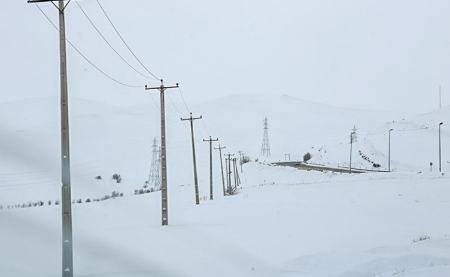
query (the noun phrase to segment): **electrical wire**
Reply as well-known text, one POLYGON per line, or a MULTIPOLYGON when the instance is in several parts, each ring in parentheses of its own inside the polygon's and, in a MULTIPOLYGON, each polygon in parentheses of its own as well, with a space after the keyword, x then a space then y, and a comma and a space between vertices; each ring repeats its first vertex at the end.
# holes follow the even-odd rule
POLYGON ((103 13, 113 28, 120 39, 129 51, 137 61, 145 70, 148 74, 149 74, 154 78, 159 81, 161 78, 158 77, 147 68, 141 60, 137 56, 126 41, 125 40, 118 30, 114 24, 106 11, 101 4, 99 0, 96 0, 97 3, 101 9, 103 13))
MULTIPOLYGON (((142 88, 142 86, 140 85, 131 85, 120 81, 111 76, 101 69, 95 64, 74 45, 71 41, 66 38, 67 43, 88 63, 99 72, 107 78, 116 83, 120 85, 132 88, 142 88)), ((51 25, 58 31, 59 31, 59 29, 56 25, 48 16, 39 6, 40 5, 35 5, 37 8, 44 16, 51 25)))
POLYGON ((87 13, 82 7, 80 3, 77 0, 75 3, 84 15, 89 22, 90 24, 95 30, 98 34, 111 49, 112 50, 116 53, 119 58, 134 71, 145 78, 149 78, 149 77, 138 70, 127 61, 112 45, 106 38, 92 20, 87 13))

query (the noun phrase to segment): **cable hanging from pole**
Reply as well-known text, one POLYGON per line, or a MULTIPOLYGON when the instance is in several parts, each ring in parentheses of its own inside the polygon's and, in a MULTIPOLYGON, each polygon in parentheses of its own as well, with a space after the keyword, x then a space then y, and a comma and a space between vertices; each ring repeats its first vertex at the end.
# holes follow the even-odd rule
POLYGON ((115 32, 126 47, 133 56, 137 61, 145 70, 147 73, 151 75, 154 79, 159 81, 162 78, 160 78, 150 71, 144 64, 137 56, 126 41, 125 40, 118 30, 114 24, 106 11, 101 4, 99 0, 96 0, 97 3, 105 16, 113 28, 115 32))
MULTIPOLYGON (((88 63, 95 69, 107 78, 116 83, 120 85, 132 88, 140 88, 143 86, 139 85, 131 85, 120 81, 108 74, 100 68, 95 64, 76 47, 70 40, 66 39, 67 43, 88 63)), ((43 15, 52 26, 58 31, 59 31, 59 29, 56 25, 47 15, 37 4, 36 6, 37 8, 43 15)))
POLYGON ((134 71, 140 75, 145 78, 149 78, 150 77, 141 72, 133 66, 118 52, 106 38, 93 21, 89 16, 85 10, 84 10, 79 2, 75 2, 78 7, 84 15, 89 22, 90 24, 98 34, 104 41, 117 55, 124 63, 134 71))

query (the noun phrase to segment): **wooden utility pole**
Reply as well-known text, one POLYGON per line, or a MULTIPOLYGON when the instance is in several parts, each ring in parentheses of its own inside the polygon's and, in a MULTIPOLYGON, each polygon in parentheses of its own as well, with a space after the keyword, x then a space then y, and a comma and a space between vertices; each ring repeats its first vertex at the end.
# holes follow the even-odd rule
POLYGON ((191 135, 192 141, 193 161, 194 177, 195 195, 196 205, 200 205, 199 194, 198 179, 197 174, 196 159, 195 148, 194 131, 193 124, 194 120, 202 119, 202 116, 197 117, 193 117, 191 112, 189 118, 180 118, 182 122, 183 121, 190 121, 191 135))
POLYGON ((223 188, 223 193, 225 197, 226 194, 225 181, 223 169, 223 164, 222 153, 222 149, 226 149, 226 147, 221 147, 219 143, 219 147, 218 148, 214 148, 214 149, 219 150, 219 154, 221 169, 222 182, 223 188))
POLYGON ((228 194, 232 195, 231 194, 232 190, 231 183, 231 172, 232 174, 231 167, 231 162, 232 158, 231 157, 235 155, 229 153, 224 155, 228 157, 228 158, 225 159, 227 168, 227 186, 228 194))
POLYGON ((212 151, 213 147, 212 144, 214 141, 218 141, 218 138, 214 139, 210 138, 212 137, 210 135, 209 139, 203 139, 204 142, 209 142, 210 146, 210 200, 213 200, 213 177, 212 160, 212 151))
POLYGON ((70 162, 69 124, 68 105, 67 65, 66 43, 65 22, 65 8, 70 1, 65 4, 65 1, 58 1, 58 5, 49 0, 28 0, 28 3, 50 2, 58 9, 59 15, 59 37, 60 59, 60 99, 61 121, 61 165, 62 195, 61 203, 62 211, 62 277, 73 277, 73 257, 72 224, 71 199, 71 185, 70 162))
POLYGON ((156 90, 160 92, 160 108, 161 130, 161 191, 162 213, 162 225, 164 226, 168 225, 168 198, 167 185, 168 187, 167 178, 167 167, 166 144, 165 107, 165 91, 168 89, 177 88, 179 87, 178 83, 174 86, 165 86, 162 79, 160 87, 149 87, 145 86, 145 90, 156 90))

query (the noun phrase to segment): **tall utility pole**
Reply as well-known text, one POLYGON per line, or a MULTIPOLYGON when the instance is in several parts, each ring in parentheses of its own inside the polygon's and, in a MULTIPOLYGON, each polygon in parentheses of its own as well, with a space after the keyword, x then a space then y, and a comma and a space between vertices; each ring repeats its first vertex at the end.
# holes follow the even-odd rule
POLYGON ((271 153, 270 152, 269 140, 268 131, 268 121, 267 116, 264 120, 264 127, 263 140, 261 150, 261 155, 265 157, 270 157, 271 153))
POLYGON ((231 182, 231 162, 232 158, 231 157, 235 155, 233 154, 232 154, 229 153, 224 155, 228 157, 225 159, 227 167, 227 186, 228 194, 230 194, 230 196, 232 191, 231 182))
POLYGON ((195 194, 196 205, 200 205, 199 194, 198 179, 197 174, 196 159, 194 137, 194 131, 193 124, 194 120, 202 119, 202 116, 197 117, 193 117, 191 112, 189 118, 180 118, 182 122, 183 121, 190 121, 191 135, 192 141, 193 161, 194 178, 195 194))
POLYGON ((441 122, 439 124, 439 171, 442 172, 442 161, 441 157, 442 159, 441 150, 441 126, 445 123, 441 122))
POLYGON ((158 90, 160 93, 160 104, 161 134, 161 191, 162 213, 162 225, 164 226, 168 225, 168 200, 167 185, 168 187, 167 178, 167 167, 166 144, 166 128, 165 123, 166 125, 165 114, 165 91, 168 89, 179 88, 178 82, 175 86, 165 86, 161 78, 161 85, 158 87, 147 87, 147 84, 145 87, 146 90, 158 90))
POLYGON ((388 133, 389 139, 388 157, 388 171, 391 172, 391 132, 395 129, 390 128, 388 133))
POLYGON ((69 128, 68 101, 67 68, 66 41, 65 26, 65 8, 70 1, 65 4, 65 1, 58 1, 58 6, 49 0, 28 0, 28 3, 50 2, 58 9, 59 15, 59 36, 60 58, 60 98, 61 120, 61 168, 62 190, 62 198, 61 202, 62 210, 62 277, 73 277, 73 252, 72 229, 71 195, 70 157, 69 128))
POLYGON ((213 200, 213 177, 212 160, 212 151, 213 147, 212 144, 214 141, 218 141, 218 137, 217 139, 212 139, 210 135, 209 139, 203 139, 204 142, 209 142, 210 146, 210 200, 213 200))
POLYGON ((223 169, 223 162, 222 153, 222 149, 226 149, 226 147, 221 147, 219 143, 219 147, 213 149, 218 150, 219 150, 219 154, 221 169, 221 175, 222 179, 223 191, 224 197, 226 194, 225 181, 223 169))
POLYGON ((350 135, 350 154, 349 169, 349 173, 352 173, 352 148, 353 142, 356 142, 356 127, 354 127, 350 135))

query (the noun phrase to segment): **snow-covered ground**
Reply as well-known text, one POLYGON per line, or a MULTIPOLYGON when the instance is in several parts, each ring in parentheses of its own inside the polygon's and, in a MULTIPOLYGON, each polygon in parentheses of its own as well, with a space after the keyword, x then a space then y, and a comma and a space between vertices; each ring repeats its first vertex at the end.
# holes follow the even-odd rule
MULTIPOLYGON (((125 193, 124 197, 106 201, 73 205, 75 276, 375 276, 448 276, 450 272, 450 208, 450 178, 438 174, 436 167, 430 173, 429 162, 437 163, 437 123, 449 117, 450 109, 423 115, 416 115, 337 108, 304 101, 288 96, 231 96, 195 106, 193 112, 201 111, 204 119, 196 123, 200 190, 202 199, 200 206, 194 206, 194 197, 189 129, 178 117, 186 115, 187 111, 180 111, 180 98, 172 95, 168 102, 169 214, 170 226, 160 227, 160 192, 135 196, 133 190, 142 186, 148 175, 153 137, 158 137, 159 112, 149 96, 148 102, 134 106, 118 105, 114 106, 73 97, 70 103, 71 113, 72 186, 74 199, 101 197, 115 190, 125 193), (244 166, 243 182, 240 194, 229 197, 222 196, 217 152, 214 157, 215 201, 208 201, 208 144, 200 140, 210 135, 218 136, 230 152, 242 150, 254 159, 258 157, 262 135, 262 121, 265 116, 269 117, 272 158, 264 163, 253 162, 244 166), (299 171, 295 169, 271 166, 269 162, 283 159, 285 153, 291 153, 291 159, 301 158, 305 152, 311 152, 315 163, 346 166, 349 152, 349 133, 355 124, 358 129, 358 141, 354 146, 354 160, 356 167, 371 168, 357 153, 361 151, 386 168, 387 130, 394 127, 392 137, 393 173, 350 175, 299 171), (111 180, 112 173, 120 173, 124 179, 120 185, 111 180), (102 175, 104 180, 95 180, 96 175, 102 175)), ((60 195, 59 172, 59 139, 58 102, 56 98, 41 98, 0 104, 0 204, 4 206, 31 201, 58 200, 60 195)), ((60 276, 61 215, 59 206, 46 206, 37 208, 0 210, 0 276, 60 276)), ((448 130, 443 128, 443 150, 444 172, 449 170, 448 130)))
MULTIPOLYGON (((170 227, 160 227, 160 193, 126 197, 99 203, 74 205, 74 241, 76 276, 330 276, 448 276, 450 272, 450 239, 449 235, 450 197, 449 178, 430 174, 407 173, 348 175, 324 174, 252 163, 244 167, 243 186, 239 195, 224 198, 217 192, 215 201, 203 200, 199 207, 192 204, 192 186, 173 186, 170 195, 170 227)), ((60 265, 60 210, 56 206, 6 211, 1 213, 0 243, 1 247, 0 276, 58 276, 60 265)))

